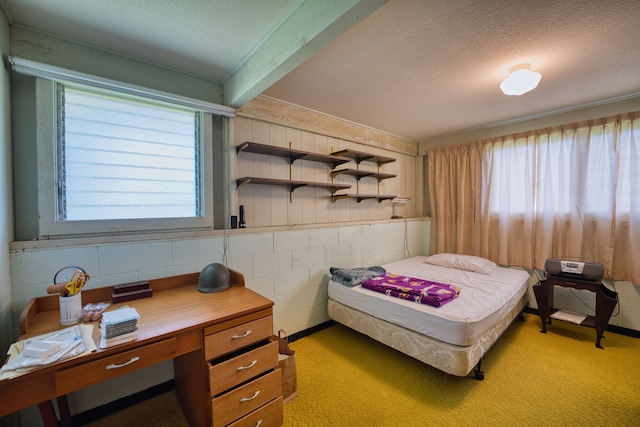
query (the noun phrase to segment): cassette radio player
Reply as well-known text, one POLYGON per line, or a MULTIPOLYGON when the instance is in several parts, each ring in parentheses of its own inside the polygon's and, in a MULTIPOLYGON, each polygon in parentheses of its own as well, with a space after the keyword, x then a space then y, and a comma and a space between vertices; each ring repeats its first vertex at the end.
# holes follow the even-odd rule
POLYGON ((576 279, 580 280, 601 281, 604 274, 604 269, 603 265, 599 263, 557 259, 555 258, 546 259, 545 266, 545 271, 550 275, 576 279))

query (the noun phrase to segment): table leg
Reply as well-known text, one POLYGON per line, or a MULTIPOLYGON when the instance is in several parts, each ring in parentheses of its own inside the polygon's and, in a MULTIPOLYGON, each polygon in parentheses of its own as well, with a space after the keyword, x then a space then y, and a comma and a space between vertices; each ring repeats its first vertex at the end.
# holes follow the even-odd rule
POLYGON ((597 336, 595 344, 597 348, 603 348, 600 342, 615 307, 618 301, 616 292, 611 290, 600 284, 596 291, 595 327, 597 336))
POLYGON ((547 323, 550 323, 549 311, 553 305, 553 286, 550 286, 543 282, 539 285, 533 286, 534 293, 537 301, 539 314, 541 318, 542 328, 543 329, 539 332, 546 333, 546 327, 547 323))

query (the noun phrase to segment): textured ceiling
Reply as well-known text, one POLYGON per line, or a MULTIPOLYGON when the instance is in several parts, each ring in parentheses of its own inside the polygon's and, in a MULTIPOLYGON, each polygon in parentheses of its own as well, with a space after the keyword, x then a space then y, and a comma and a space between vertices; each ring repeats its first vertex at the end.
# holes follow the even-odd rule
MULTIPOLYGON (((640 0, 485 0, 390 0, 266 90, 266 95, 417 141, 498 123, 640 93, 640 0), (498 86, 511 66, 527 61, 544 76, 537 90, 519 97, 501 95, 498 86)), ((219 0, 64 0, 0 0, 12 23, 181 70, 222 82, 301 1, 219 0)))
POLYGON ((234 70, 245 56, 251 52, 271 30, 299 4, 300 0, 126 0, 0 0, 5 4, 15 24, 44 31, 64 38, 185 71, 220 82, 234 70))
POLYGON ((555 0, 507 1, 442 0, 438 1, 392 0, 267 90, 267 95, 416 140, 423 140, 436 136, 601 100, 640 91, 640 2, 636 0, 624 1, 559 1, 555 0), (538 89, 519 97, 508 97, 499 92, 499 84, 512 66, 526 61, 544 75, 538 89))

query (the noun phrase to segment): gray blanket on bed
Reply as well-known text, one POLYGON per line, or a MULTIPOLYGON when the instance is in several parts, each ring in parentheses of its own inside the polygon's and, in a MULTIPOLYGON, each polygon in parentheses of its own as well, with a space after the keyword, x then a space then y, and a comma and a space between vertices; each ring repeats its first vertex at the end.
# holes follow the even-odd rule
POLYGON ((361 284, 364 281, 369 278, 376 277, 386 273, 385 269, 379 266, 371 266, 373 267, 353 268, 349 269, 345 268, 330 267, 330 271, 333 280, 346 286, 351 287, 361 284))

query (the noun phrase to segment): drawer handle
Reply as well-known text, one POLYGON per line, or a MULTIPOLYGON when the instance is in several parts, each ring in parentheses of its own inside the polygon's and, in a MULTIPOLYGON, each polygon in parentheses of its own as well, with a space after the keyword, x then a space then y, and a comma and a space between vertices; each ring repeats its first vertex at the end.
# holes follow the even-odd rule
POLYGON ((129 361, 122 364, 112 364, 107 366, 106 369, 107 370, 116 369, 121 368, 138 361, 141 358, 136 356, 137 357, 132 357, 129 361))
POLYGON ((258 427, 262 425, 263 421, 261 418, 256 424, 256 427, 258 427))
POLYGON ((250 401, 254 399, 260 394, 260 390, 257 390, 252 397, 247 397, 240 399, 241 402, 245 402, 250 401))
POLYGON ((257 362, 257 360, 253 360, 249 365, 245 366, 241 366, 236 369, 239 371, 249 369, 254 366, 257 362))
POLYGON ((232 339, 237 339, 246 337, 252 333, 252 330, 249 330, 244 333, 245 334, 239 335, 234 335, 233 334, 232 339))

